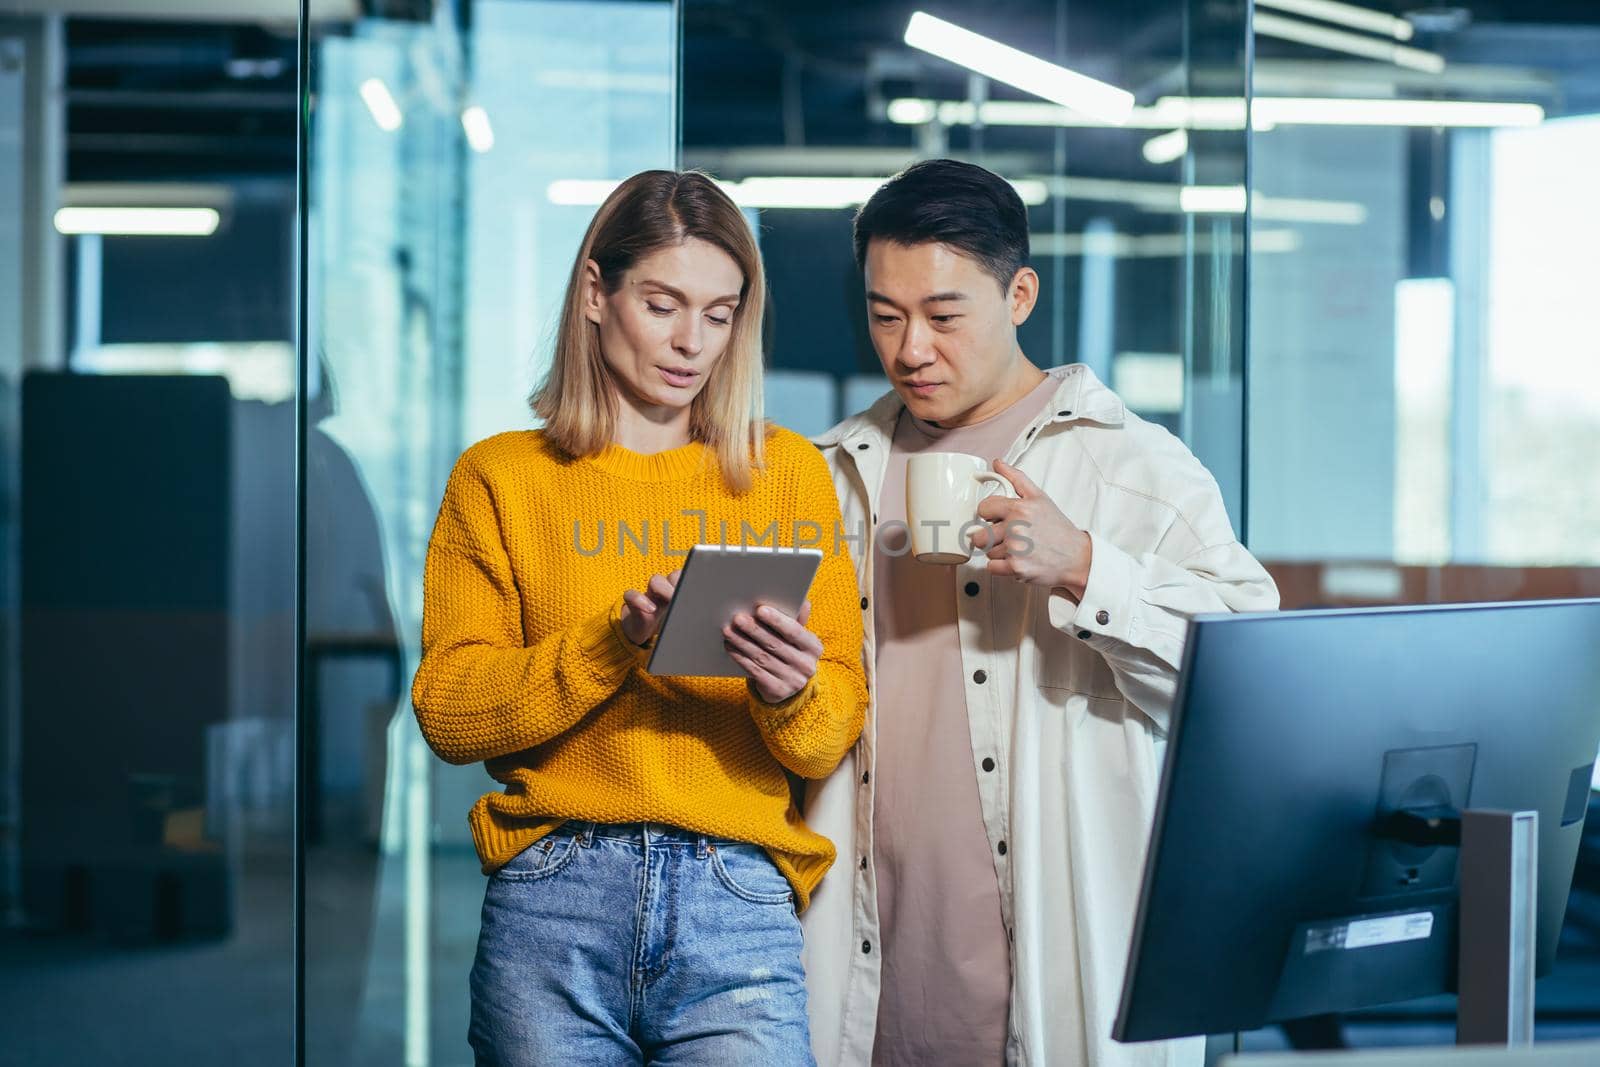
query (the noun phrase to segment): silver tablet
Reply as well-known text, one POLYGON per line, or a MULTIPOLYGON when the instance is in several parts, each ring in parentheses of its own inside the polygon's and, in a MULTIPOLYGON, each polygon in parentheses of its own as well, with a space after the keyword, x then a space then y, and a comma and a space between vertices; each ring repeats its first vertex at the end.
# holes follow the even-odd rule
POLYGON ((823 556, 817 548, 801 548, 699 544, 690 549, 646 667, 649 674, 712 677, 744 677, 744 672, 728 655, 723 642, 722 628, 739 612, 752 612, 758 604, 767 604, 794 616, 804 601, 823 556))

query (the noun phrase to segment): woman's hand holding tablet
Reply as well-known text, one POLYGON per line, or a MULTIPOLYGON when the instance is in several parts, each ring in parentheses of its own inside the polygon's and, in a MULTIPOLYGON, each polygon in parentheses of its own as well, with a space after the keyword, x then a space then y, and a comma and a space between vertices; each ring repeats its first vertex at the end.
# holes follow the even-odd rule
POLYGON ((802 691, 814 675, 823 647, 819 638, 804 626, 810 615, 810 603, 807 599, 796 615, 790 616, 769 605, 760 605, 753 615, 740 613, 723 629, 725 647, 731 659, 744 670, 760 698, 770 704, 781 703, 802 691))
MULTIPOLYGON (((822 643, 804 625, 810 611, 805 599, 823 556, 818 549, 707 544, 693 546, 667 598, 651 614, 664 616, 654 630, 658 637, 646 669, 650 674, 713 677, 748 677, 760 698, 774 704, 802 690, 814 672, 822 643)), ((655 592, 664 592, 661 575, 651 581, 655 592)))

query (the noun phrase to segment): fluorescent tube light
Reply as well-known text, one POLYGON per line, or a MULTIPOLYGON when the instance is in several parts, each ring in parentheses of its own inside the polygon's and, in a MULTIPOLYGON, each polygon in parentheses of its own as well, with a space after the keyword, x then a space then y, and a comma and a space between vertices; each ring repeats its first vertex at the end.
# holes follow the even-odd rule
MULTIPOLYGON (((967 101, 938 101, 914 98, 897 98, 887 105, 886 118, 897 124, 917 125, 937 119, 946 126, 970 125, 980 116, 986 126, 1103 127, 1107 125, 1072 109, 1045 102, 989 100, 977 106, 967 101)), ((1210 129, 1241 129, 1244 121, 1243 98, 1195 98, 1163 97, 1152 106, 1135 106, 1121 127, 1160 130, 1182 127, 1210 129)), ((1257 115, 1253 120, 1257 129, 1267 128, 1257 115)))
MULTIPOLYGON (((1239 254, 1244 246, 1242 235, 1237 233, 1218 239, 1206 232, 1190 236, 1181 233, 1167 234, 1133 235, 1113 232, 1099 233, 1030 233, 1030 249, 1034 256, 1060 255, 1065 256, 1100 255, 1121 258, 1179 258, 1222 251, 1239 254)), ((1298 251, 1303 243, 1296 230, 1256 228, 1252 234, 1250 249, 1258 253, 1288 253, 1298 251)))
POLYGON ((905 43, 989 77, 1113 125, 1123 124, 1133 107, 1132 93, 1047 61, 919 11, 912 14, 904 34, 905 43))
POLYGON ((1517 127, 1539 125, 1544 119, 1543 107, 1527 103, 1393 99, 1260 97, 1253 101, 1253 112, 1278 125, 1350 125, 1444 127, 1517 127))
MULTIPOLYGON (((977 107, 969 101, 934 101, 902 97, 889 102, 885 114, 890 122, 913 127, 937 119, 946 126, 971 126, 980 116, 986 126, 1095 126, 1101 128, 1106 125, 1067 107, 1035 101, 985 101, 977 107)), ((1133 107, 1126 122, 1117 124, 1129 130, 1172 130, 1181 125, 1193 130, 1240 130, 1245 124, 1245 101, 1241 98, 1209 98, 1191 99, 1178 96, 1164 96, 1151 107, 1133 107)), ((1258 131, 1265 128, 1259 116, 1253 119, 1258 131)))
POLYGON ((153 207, 82 206, 59 208, 54 215, 54 226, 63 235, 90 234, 156 236, 209 236, 215 232, 220 222, 220 214, 216 209, 207 207, 153 207))
POLYGON ((1018 179, 1009 181, 1025 205, 1032 206, 1038 206, 1048 201, 1049 197, 1048 185, 1043 180, 1033 179, 1018 179))
POLYGON ((547 197, 552 204, 567 206, 598 206, 621 183, 617 180, 605 179, 562 179, 551 182, 547 189, 547 197))
POLYGON ((1183 157, 1188 150, 1188 139, 1186 129, 1179 128, 1151 139, 1143 144, 1142 153, 1148 162, 1159 165, 1172 162, 1183 157))
POLYGON ((1367 208, 1359 202, 1301 198, 1271 197, 1257 193, 1250 201, 1254 219, 1268 221, 1283 221, 1357 225, 1364 223, 1368 216, 1367 208))
POLYGON ((880 177, 752 177, 736 183, 720 183, 737 204, 743 207, 813 209, 842 208, 865 202, 888 179, 880 177))
MULTIPOLYGON (((1154 117, 1165 119, 1169 125, 1190 129, 1240 129, 1244 127, 1247 112, 1245 99, 1224 97, 1172 97, 1160 97, 1150 109, 1154 117)), ((1252 111, 1249 118, 1256 130, 1270 129, 1270 123, 1257 111, 1252 111)))
POLYGON ((1252 16, 1252 27, 1255 33, 1348 54, 1390 62, 1400 66, 1429 73, 1439 73, 1445 69, 1445 59, 1436 53, 1280 16, 1257 12, 1252 16))
MULTIPOLYGON (((839 209, 863 204, 886 181, 888 177, 761 176, 747 178, 739 182, 718 182, 719 186, 741 207, 765 209, 839 209)), ((615 180, 591 180, 565 179, 552 182, 547 190, 548 199, 555 204, 590 206, 599 205, 619 183, 615 180)), ((1026 205, 1039 205, 1049 200, 1049 190, 1045 181, 1038 179, 1021 179, 1011 183, 1026 205)))
POLYGON ((374 77, 361 82, 359 92, 374 120, 380 128, 388 132, 393 132, 399 129, 403 122, 403 115, 391 92, 381 79, 374 77))
POLYGON ((488 152, 494 145, 494 135, 487 112, 482 106, 472 105, 462 111, 461 122, 470 146, 479 153, 488 152))
POLYGON ((1256 0, 1256 6, 1276 9, 1389 37, 1401 41, 1410 40, 1415 32, 1412 24, 1405 19, 1336 0, 1256 0))
POLYGON ((1051 195, 1071 200, 1127 204, 1151 213, 1243 213, 1248 199, 1258 219, 1351 225, 1363 223, 1367 217, 1367 208, 1358 202, 1350 201, 1268 197, 1259 194, 1246 198, 1243 186, 1181 186, 1175 183, 1064 176, 1048 176, 1036 179, 1045 185, 1051 195))
MULTIPOLYGON (((1260 132, 1278 125, 1353 125, 1451 127, 1513 127, 1538 125, 1545 118, 1542 106, 1528 103, 1374 98, 1255 97, 1251 113, 1252 126, 1260 132)), ((891 101, 887 114, 891 121, 911 125, 937 118, 946 125, 971 124, 980 113, 986 126, 1097 126, 1068 109, 1045 103, 989 101, 976 110, 970 102, 904 98, 891 101)), ((1125 127, 1156 129, 1241 129, 1246 105, 1240 97, 1173 97, 1160 97, 1152 106, 1135 108, 1125 127)))
POLYGON ((1186 213, 1212 213, 1243 214, 1247 205, 1247 194, 1244 185, 1230 186, 1184 186, 1179 189, 1179 208, 1186 213))
POLYGON ((1250 206, 1258 220, 1285 221, 1358 225, 1366 221, 1367 215, 1366 207, 1358 202, 1291 198, 1276 198, 1259 195, 1251 198, 1243 185, 1231 186, 1184 186, 1179 189, 1178 201, 1181 212, 1193 214, 1242 214, 1250 206))
POLYGON ((886 115, 889 121, 896 124, 919 125, 932 121, 938 114, 938 107, 934 101, 914 98, 896 98, 887 105, 886 115))
MULTIPOLYGON (((1154 213, 1243 213, 1247 199, 1243 186, 1182 186, 1170 183, 1056 176, 1018 178, 1011 182, 1026 205, 1035 206, 1054 196, 1083 201, 1126 203, 1154 213)), ((742 207, 766 209, 840 209, 864 203, 887 178, 877 177, 752 177, 739 182, 717 183, 742 207)), ((1253 204, 1258 218, 1282 221, 1346 224, 1359 224, 1367 218, 1366 208, 1358 202, 1256 196, 1253 204)), ((570 206, 597 206, 620 184, 616 179, 565 179, 552 182, 546 190, 551 203, 570 206)))

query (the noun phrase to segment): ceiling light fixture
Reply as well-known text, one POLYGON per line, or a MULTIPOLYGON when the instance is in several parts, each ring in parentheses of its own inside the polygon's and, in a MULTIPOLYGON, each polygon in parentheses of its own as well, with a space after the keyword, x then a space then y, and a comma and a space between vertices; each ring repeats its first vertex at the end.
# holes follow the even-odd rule
MULTIPOLYGON (((988 126, 1090 127, 1102 128, 1107 125, 1069 108, 1045 102, 992 100, 976 105, 968 101, 941 101, 913 98, 896 98, 886 107, 886 118, 897 124, 916 125, 935 120, 947 126, 972 124, 979 118, 988 126)), ((1181 127, 1196 129, 1241 129, 1244 121, 1243 99, 1162 97, 1153 106, 1135 106, 1120 127, 1159 130, 1168 130, 1181 127)), ((1257 115, 1253 120, 1257 129, 1267 128, 1257 115)))
POLYGON ((1256 6, 1276 9, 1389 37, 1401 41, 1411 40, 1415 32, 1412 24, 1405 19, 1337 0, 1255 0, 1256 6))
POLYGON ((1537 126, 1544 120, 1543 107, 1532 103, 1371 98, 1258 97, 1253 102, 1253 113, 1276 125, 1346 125, 1480 128, 1537 126))
MULTIPOLYGON (((885 177, 790 176, 758 176, 735 182, 718 182, 719 186, 741 207, 764 209, 838 209, 863 204, 889 178, 885 177)), ((620 182, 613 180, 565 179, 552 182, 547 189, 548 200, 557 205, 594 206, 600 204, 620 182)), ((1011 183, 1026 205, 1039 205, 1049 200, 1049 189, 1041 179, 1020 179, 1011 183)))
MULTIPOLYGON (((1094 255, 1122 258, 1180 258, 1222 251, 1237 254, 1243 250, 1242 235, 1236 233, 1220 238, 1208 233, 1188 235, 1182 233, 1137 235, 1113 232, 1057 233, 1030 233, 1030 248, 1035 255, 1054 255, 1071 256, 1094 255)), ((1251 250, 1258 253, 1284 253, 1298 251, 1302 243, 1299 231, 1288 229, 1258 229, 1252 232, 1251 250)))
POLYGON ((399 130, 403 123, 403 115, 394 97, 387 86, 381 79, 374 77, 361 82, 359 92, 374 120, 380 128, 387 132, 399 130))
POLYGON ((1106 124, 1121 125, 1133 109, 1134 97, 1130 92, 1050 62, 918 10, 910 17, 904 35, 905 43, 991 78, 1090 116, 1106 124))
POLYGON ((1330 224, 1357 225, 1367 221, 1367 209, 1362 203, 1351 201, 1274 197, 1258 194, 1247 198, 1243 186, 1181 186, 1175 183, 1055 175, 1036 178, 1051 195, 1069 200, 1126 204, 1148 212, 1173 214, 1186 213, 1240 214, 1249 206, 1257 219, 1330 224))
POLYGON ((1400 66, 1429 73, 1441 73, 1447 64, 1441 55, 1408 46, 1267 13, 1256 12, 1252 17, 1252 29, 1257 34, 1353 55, 1390 62, 1400 66))
POLYGON ((1244 185, 1222 186, 1196 186, 1190 185, 1179 188, 1179 207, 1184 213, 1201 214, 1242 214, 1247 208, 1247 193, 1244 185))
POLYGON ((1142 146, 1142 154, 1148 162, 1159 165, 1173 162, 1183 157, 1188 149, 1188 137, 1185 129, 1179 128, 1150 139, 1142 146))
POLYGON ((53 217, 56 231, 64 235, 92 234, 126 236, 211 236, 220 225, 220 214, 215 208, 206 207, 81 206, 71 206, 58 209, 53 217))
MULTIPOLYGON (((1375 98, 1257 97, 1252 102, 1251 119, 1254 130, 1265 131, 1279 125, 1352 125, 1486 128, 1534 126, 1544 121, 1544 109, 1535 103, 1375 98)), ((936 118, 946 125, 971 124, 980 114, 986 126, 1081 126, 1101 124, 1086 122, 1068 110, 1049 104, 991 100, 977 109, 966 101, 936 101, 907 98, 891 101, 886 112, 891 121, 908 125, 936 118)), ((1152 106, 1135 108, 1126 127, 1150 129, 1241 129, 1246 107, 1243 97, 1175 97, 1160 97, 1152 106)))
POLYGON ((461 121, 469 145, 478 153, 485 153, 492 149, 495 142, 492 127, 486 111, 481 105, 472 105, 462 110, 461 121))

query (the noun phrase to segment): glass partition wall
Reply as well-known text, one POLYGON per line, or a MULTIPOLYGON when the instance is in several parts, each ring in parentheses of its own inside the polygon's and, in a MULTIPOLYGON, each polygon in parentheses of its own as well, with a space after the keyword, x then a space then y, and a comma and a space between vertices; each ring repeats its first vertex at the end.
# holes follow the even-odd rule
POLYGON ((1136 93, 1136 121, 1125 129, 1098 123, 904 41, 913 5, 830 2, 809 5, 481 0, 314 24, 311 40, 308 217, 305 658, 305 1050, 312 1063, 466 1063, 467 983, 483 888, 465 819, 490 782, 480 767, 446 767, 423 746, 410 713, 407 684, 417 661, 423 557, 446 475, 460 450, 491 433, 534 425, 524 399, 548 360, 555 313, 583 227, 614 182, 646 167, 697 166, 726 183, 755 226, 770 274, 768 415, 802 433, 818 433, 887 388, 864 332, 864 306, 850 245, 850 216, 879 181, 916 159, 949 154, 985 164, 1013 181, 1029 205, 1045 297, 1023 333, 1027 353, 1044 367, 1081 358, 1174 432, 1204 434, 1216 462, 1237 467, 1242 364, 1244 117, 1210 121, 1183 150, 1147 159, 1146 142, 1184 127, 1181 104, 1199 70, 1243 97, 1243 7, 1147 2, 1130 9, 1059 2, 1005 4, 976 18, 959 5, 928 11, 1136 93), (1206 409, 1185 413, 1189 375, 1204 378, 1206 409))
POLYGON ((525 399, 550 356, 550 331, 581 235, 597 202, 586 192, 630 173, 675 164, 677 11, 662 0, 466 0, 391 7, 313 26, 310 44, 306 368, 304 689, 305 1053, 318 1065, 467 1063, 467 974, 475 947, 483 883, 465 818, 476 798, 494 785, 480 766, 448 767, 426 749, 410 710, 409 683, 418 659, 424 555, 447 475, 460 452, 483 436, 533 425, 525 399))
POLYGON ((1600 453, 1600 376, 1589 295, 1600 278, 1591 250, 1600 215, 1583 177, 1600 152, 1600 11, 1583 3, 1467 4, 1352 26, 1310 22, 1261 2, 1255 20, 1253 168, 1256 226, 1274 200, 1305 201, 1321 219, 1297 226, 1296 248, 1258 261, 1250 289, 1253 378, 1249 518, 1255 548, 1279 565, 1286 606, 1591 595, 1600 590, 1600 486, 1591 457, 1600 453))
MULTIPOLYGON (((1600 209, 1589 177, 1600 153, 1600 11, 1591 3, 1322 6, 1319 18, 1287 0, 1256 0, 1253 24, 1251 214, 1257 236, 1279 226, 1293 237, 1272 254, 1257 243, 1249 284, 1248 526, 1251 547, 1275 575, 1286 608, 1600 595, 1600 358, 1594 294, 1600 291, 1600 209), (1302 217, 1285 221, 1284 204, 1302 217)), ((1592 1035, 1600 1008, 1600 820, 1591 820, 1582 845, 1555 972, 1537 987, 1540 1036, 1592 1035)), ((1455 1006, 1444 998, 1367 1012, 1348 1022, 1345 1039, 1377 1044, 1447 1038, 1455 1006)), ((1533 723, 1537 708, 1506 708, 1533 723)))
POLYGON ((1131 91, 1133 122, 1108 126, 904 41, 914 5, 834 3, 791 5, 501 2, 322 28, 312 46, 308 359, 315 371, 308 395, 306 694, 306 1052, 333 1062, 454 1062, 465 1054, 466 984, 482 888, 464 818, 487 779, 479 768, 446 768, 422 747, 399 686, 415 665, 422 557, 445 474, 462 447, 495 431, 532 425, 523 399, 542 366, 565 272, 588 216, 616 180, 648 166, 699 166, 726 183, 750 214, 770 270, 768 414, 809 434, 864 406, 887 386, 866 338, 859 278, 850 257, 850 215, 878 181, 916 159, 951 154, 989 166, 1015 182, 1030 210, 1044 297, 1022 338, 1035 363, 1087 362, 1147 416, 1192 439, 1238 501, 1243 362, 1245 123, 1242 111, 1191 121, 1183 100, 1199 94, 1244 97, 1244 6, 1156 2, 1119 6, 1058 2, 1006 4, 975 15, 963 4, 927 12, 1131 91))
POLYGON ((1030 209, 1032 264, 1042 276, 1040 304, 1020 333, 1023 350, 1038 366, 1085 362, 1142 414, 1187 437, 1222 476, 1231 502, 1237 502, 1243 365, 1245 5, 1156 0, 1116 5, 1055 0, 984 5, 831 2, 763 6, 741 14, 720 3, 684 0, 683 160, 732 183, 758 225, 772 286, 769 415, 796 430, 811 434, 860 409, 888 387, 865 330, 865 306, 850 244, 851 215, 879 181, 917 159, 949 155, 983 165, 1012 180, 1030 209), (1126 115, 1095 117, 973 69, 963 45, 908 45, 910 18, 918 12, 1102 81, 1131 95, 1126 115), (1186 101, 1201 93, 1235 100, 1232 113, 1193 115, 1186 101))
MULTIPOLYGON (((1020 337, 1035 364, 1082 362, 1197 453, 1218 479, 1236 528, 1279 579, 1286 607, 1600 593, 1600 399, 1591 294, 1600 290, 1600 211, 1586 182, 1600 163, 1600 13, 1579 0, 1421 7, 1224 0, 729 3, 697 0, 237 0, 207 16, 190 0, 0 0, 0 916, 0 989, 10 1010, 0 1064, 102 1061, 448 1065, 466 1063, 467 982, 483 888, 465 817, 489 777, 436 760, 417 735, 407 690, 418 657, 422 562, 446 475, 466 445, 533 422, 525 397, 548 363, 556 307, 583 228, 613 183, 645 167, 698 166, 727 184, 754 224, 769 270, 767 413, 779 424, 816 434, 888 388, 868 339, 849 220, 876 183, 914 160, 950 154, 1010 178, 1028 206, 1042 298, 1020 337), (1127 91, 1111 119, 1036 94, 966 51, 906 36, 918 12, 1127 91)), ((1584 846, 1558 973, 1540 987, 1541 1035, 1594 1029, 1600 1017, 1600 850, 1584 846)), ((1438 1041, 1447 1036, 1448 1002, 1246 1036, 1247 1046, 1438 1041)))
POLYGON ((296 4, 288 0, 229 5, 0 0, 0 1003, 0 1064, 217 1062, 272 1066, 293 1058, 295 431, 294 345, 296 4))

